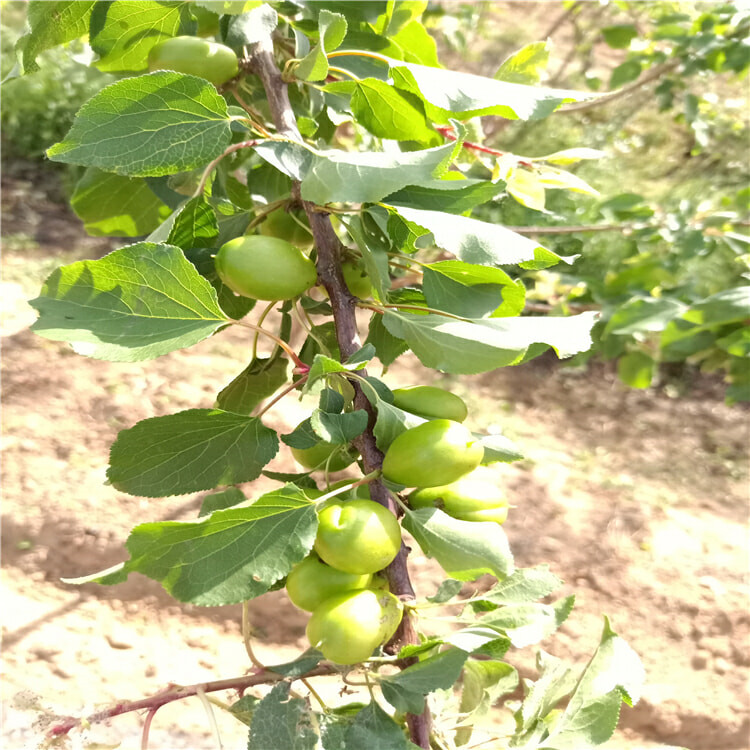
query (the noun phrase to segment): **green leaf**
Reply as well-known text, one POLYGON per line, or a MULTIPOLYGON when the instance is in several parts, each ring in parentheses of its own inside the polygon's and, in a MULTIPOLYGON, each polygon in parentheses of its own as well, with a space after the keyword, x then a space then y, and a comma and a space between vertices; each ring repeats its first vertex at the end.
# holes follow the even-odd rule
POLYGON ((76 214, 84 223, 84 230, 92 236, 133 237, 148 234, 163 222, 170 214, 170 210, 152 191, 144 180, 106 173, 94 168, 89 168, 78 182, 71 198, 71 206, 76 214))
POLYGON ((317 665, 323 658, 322 653, 313 649, 309 649, 292 661, 277 665, 265 667, 270 671, 280 674, 288 678, 295 678, 305 674, 317 666, 317 665))
POLYGON ((225 43, 234 49, 238 49, 245 45, 254 44, 271 35, 278 25, 278 16, 275 10, 267 4, 253 3, 254 7, 247 12, 232 17, 227 25, 227 30, 225 43))
POLYGON ((276 356, 269 358, 254 358, 244 370, 219 392, 216 402, 216 406, 223 410, 239 414, 248 415, 266 398, 272 395, 283 385, 287 382, 288 361, 282 356, 276 356))
POLYGON ((539 184, 546 189, 565 189, 570 191, 598 197, 600 193, 579 177, 567 171, 548 167, 540 167, 536 169, 535 176, 539 184))
POLYGON ((378 415, 374 429, 377 445, 381 451, 385 452, 396 437, 403 432, 427 421, 423 418, 402 410, 379 397, 375 402, 378 415))
POLYGON ((638 32, 635 26, 631 24, 619 24, 602 28, 601 31, 607 45, 615 49, 627 49, 630 45, 631 41, 638 36, 638 32))
POLYGON ((217 305, 216 293, 185 258, 179 248, 149 243, 138 243, 113 252, 99 260, 77 262, 57 269, 46 281, 39 297, 29 303, 41 313, 31 329, 46 338, 70 342, 76 351, 94 358, 115 361, 137 361, 154 358, 172 351, 192 345, 206 338, 227 322, 227 318, 217 305))
POLYGON ((362 369, 366 366, 367 362, 363 361, 356 362, 353 364, 347 364, 318 353, 315 356, 308 375, 308 379, 306 385, 307 389, 321 379, 331 374, 340 373, 346 373, 362 369))
POLYGON ((410 185, 384 198, 384 202, 393 206, 459 214, 490 201, 505 190, 504 182, 492 182, 485 180, 468 179, 462 180, 444 180, 430 180, 420 185, 410 185))
POLYGON ((542 75, 546 70, 549 60, 550 46, 548 41, 529 43, 506 59, 495 74, 494 78, 498 80, 513 83, 529 85, 539 84, 542 75))
POLYGON ((35 59, 41 52, 82 37, 88 33, 90 15, 95 2, 87 0, 55 1, 42 0, 30 0, 27 5, 27 21, 31 30, 19 39, 18 46, 22 51, 24 73, 32 73, 40 69, 35 59))
POLYGON ((376 297, 381 300, 385 300, 391 284, 389 273, 389 258, 387 254, 390 248, 371 214, 367 213, 361 216, 354 216, 343 223, 355 242, 362 256, 362 263, 370 279, 376 297))
POLYGON ((507 176, 507 192, 517 201, 528 208, 539 211, 545 211, 545 206, 546 194, 544 184, 536 173, 519 168, 513 168, 507 176))
POLYGON ((499 434, 492 434, 478 436, 478 442, 484 447, 484 456, 482 460, 483 465, 499 462, 510 462, 523 459, 524 455, 513 441, 499 434))
POLYGON ((621 335, 663 331, 669 322, 680 316, 687 310, 687 306, 678 300, 670 297, 655 298, 651 297, 643 297, 630 299, 614 311, 605 328, 604 335, 615 334, 621 335))
POLYGON ((625 62, 615 68, 612 72, 609 85, 610 89, 614 90, 634 81, 640 76, 642 69, 642 63, 638 60, 633 59, 625 62))
POLYGON ((118 0, 114 2, 99 0, 94 6, 91 14, 89 38, 92 49, 100 56, 95 66, 103 72, 142 71, 148 68, 148 54, 152 47, 164 40, 187 32, 191 21, 188 2, 159 2, 148 0, 118 0))
POLYGON ((491 266, 520 264, 526 262, 542 263, 542 267, 553 265, 561 258, 543 247, 534 240, 516 233, 498 224, 494 224, 466 217, 447 214, 440 211, 431 211, 402 207, 391 207, 418 236, 430 233, 434 234, 435 244, 467 263, 491 266))
POLYGON ((599 159, 606 156, 606 152, 596 149, 585 147, 577 147, 575 148, 567 149, 544 156, 536 157, 532 158, 531 161, 539 161, 552 164, 567 165, 577 163, 578 161, 585 160, 599 159))
POLYGON ((385 327, 396 337, 405 340, 423 364, 430 368, 457 374, 475 374, 518 363, 530 347, 536 343, 552 346, 561 359, 586 350, 591 346, 590 331, 597 318, 597 312, 587 312, 568 317, 536 317, 458 320, 435 314, 417 315, 388 311, 383 317, 385 327))
POLYGON ((539 603, 524 603, 507 605, 482 617, 480 621, 483 625, 498 629, 505 633, 515 647, 520 648, 539 642, 554 632, 567 618, 574 605, 575 597, 570 596, 551 605, 539 603))
POLYGON ((294 74, 298 79, 306 81, 321 81, 327 77, 329 68, 326 54, 336 49, 343 41, 347 31, 347 21, 344 15, 322 8, 318 16, 319 42, 300 62, 294 69, 294 74))
POLYGON ((693 305, 682 315, 683 319, 698 326, 702 329, 734 322, 744 321, 750 317, 750 286, 741 286, 722 291, 693 305))
POLYGON ((191 170, 203 166, 222 153, 230 141, 231 135, 226 103, 211 84, 202 79, 173 72, 159 71, 150 74, 121 80, 106 87, 89 100, 79 111, 65 139, 47 150, 48 157, 54 161, 97 167, 117 174, 135 176, 157 176, 191 170))
POLYGON ((404 59, 408 62, 419 63, 432 67, 441 67, 438 59, 436 43, 423 24, 415 20, 403 26, 395 35, 389 37, 393 42, 399 45, 403 52, 404 59))
POLYGON ((142 420, 131 428, 121 431, 111 449, 108 479, 115 488, 137 496, 154 497, 184 494, 254 480, 278 451, 278 439, 275 431, 263 425, 258 419, 219 410, 192 409, 170 415, 142 420))
POLYGON ((267 141, 256 146, 255 150, 262 158, 293 179, 302 181, 302 198, 321 205, 333 202, 359 203, 380 201, 383 197, 411 184, 418 184, 444 174, 456 150, 456 144, 449 144, 435 148, 396 154, 377 152, 366 152, 356 153, 332 149, 314 153, 300 144, 274 141, 267 141))
POLYGON ((440 584, 435 594, 427 599, 430 602, 438 604, 448 602, 460 592, 464 584, 460 581, 453 579, 445 579, 440 584))
MULTIPOLYGON (((428 145, 440 144, 442 140, 427 120, 421 100, 414 96, 382 81, 374 78, 365 78, 345 86, 353 88, 350 104, 355 120, 361 125, 378 137, 405 141, 414 141, 428 145)), ((326 86, 325 90, 337 91, 340 84, 333 83, 326 86)))
POLYGON ((490 522, 469 522, 456 519, 435 508, 425 508, 415 511, 407 510, 403 520, 403 527, 411 533, 427 555, 435 558, 448 575, 461 581, 474 580, 487 572, 501 579, 513 572, 513 560, 506 536, 500 525, 490 522))
POLYGON ((489 646, 497 646, 495 650, 500 652, 492 658, 500 658, 511 646, 510 640, 498 629, 479 624, 475 624, 452 633, 443 640, 448 643, 468 653, 484 653, 489 646))
POLYGON ((211 247, 219 232, 217 217, 213 209, 207 202, 203 195, 190 199, 181 209, 176 217, 169 235, 167 242, 186 250, 202 247, 211 247))
POLYGON ((290 750, 314 750, 318 745, 318 737, 313 728, 313 720, 306 701, 300 698, 292 698, 289 694, 292 683, 282 682, 274 686, 270 692, 262 699, 255 709, 248 739, 247 750, 268 750, 272 748, 282 748, 290 750))
POLYGON ((738 357, 748 357, 750 354, 750 328, 745 327, 738 329, 716 341, 717 346, 732 355, 738 357))
POLYGON ((247 499, 239 489, 234 487, 204 496, 198 516, 200 518, 210 514, 218 510, 223 510, 237 505, 246 501, 247 499))
POLYGON ((550 572, 547 565, 541 565, 534 568, 517 569, 512 575, 497 584, 491 589, 471 601, 476 602, 487 602, 498 605, 521 604, 535 601, 548 595, 563 585, 563 581, 550 572))
POLYGON ((195 0, 195 3, 218 15, 240 15, 251 11, 262 4, 262 0, 195 0))
POLYGON ((419 95, 428 103, 427 115, 435 121, 446 122, 451 118, 466 119, 477 116, 496 115, 509 119, 533 120, 545 118, 562 104, 592 98, 593 94, 589 93, 529 86, 502 81, 471 74, 390 60, 390 72, 396 86, 419 95))
POLYGON ((560 750, 585 750, 599 746, 608 740, 613 734, 618 721, 621 701, 633 706, 639 699, 645 677, 645 673, 639 657, 627 643, 611 630, 609 622, 605 616, 604 629, 600 645, 579 681, 574 693, 562 715, 551 731, 544 745, 560 750))
POLYGON ((630 387, 643 389, 651 387, 655 372, 656 364, 652 357, 645 353, 639 351, 635 351, 627 354, 620 358, 618 362, 618 376, 621 381, 630 387))
POLYGON ((402 340, 392 335, 385 327, 382 320, 382 316, 378 315, 373 315, 370 320, 366 342, 372 344, 375 348, 378 359, 380 360, 384 367, 388 367, 402 354, 408 350, 408 345, 402 340))
POLYGON ((374 700, 357 714, 353 723, 346 733, 345 748, 375 750, 409 750, 409 745, 403 730, 374 700))
POLYGON ((324 442, 338 444, 347 444, 364 432, 368 422, 368 416, 366 411, 359 409, 354 411, 341 414, 335 414, 317 410, 312 414, 310 420, 312 428, 317 436, 324 442))
POLYGON ((462 317, 480 318, 493 314, 493 317, 502 317, 497 314, 498 309, 502 309, 503 316, 517 316, 523 309, 525 302, 525 288, 522 282, 516 282, 499 268, 483 266, 456 261, 442 261, 424 266, 423 289, 428 305, 462 317))
POLYGON ((451 688, 458 678, 469 654, 461 650, 454 648, 425 659, 403 670, 397 674, 383 678, 380 683, 384 698, 397 710, 406 713, 422 714, 425 704, 425 696, 434 690, 451 688))
POLYGON ((216 511, 203 519, 189 522, 172 521, 142 524, 134 528, 125 544, 131 558, 112 572, 108 571, 68 582, 79 583, 94 581, 108 585, 124 581, 131 572, 141 573, 157 581, 177 600, 203 606, 218 606, 240 602, 259 596, 267 591, 310 552, 317 532, 317 517, 314 504, 296 487, 291 485, 262 496, 249 506, 216 511))

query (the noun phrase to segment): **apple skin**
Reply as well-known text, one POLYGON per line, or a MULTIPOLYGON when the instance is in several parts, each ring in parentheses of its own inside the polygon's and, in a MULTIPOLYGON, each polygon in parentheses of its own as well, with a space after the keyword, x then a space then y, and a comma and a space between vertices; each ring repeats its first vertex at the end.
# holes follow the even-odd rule
POLYGON ((291 299, 300 295, 316 283, 317 277, 315 266, 297 247, 281 239, 256 235, 235 238, 222 245, 215 259, 216 270, 224 284, 237 293, 247 297, 269 301, 291 299))
POLYGON ((150 50, 148 60, 150 71, 161 70, 170 70, 203 78, 218 87, 238 74, 238 60, 234 51, 225 45, 191 36, 179 36, 167 39, 157 44, 150 50))
POLYGON ((465 426, 457 422, 445 419, 436 419, 407 430, 399 435, 391 444, 386 452, 382 468, 384 477, 393 482, 413 487, 434 487, 452 483, 477 468, 484 456, 484 450, 465 426))
POLYGON ((426 507, 437 507, 453 517, 465 521, 489 521, 501 524, 508 518, 508 502, 500 488, 494 483, 475 475, 481 473, 481 469, 467 475, 448 485, 416 489, 409 497, 409 504, 414 509, 426 507))
POLYGON ((394 405, 403 410, 428 419, 447 419, 457 422, 463 422, 468 414, 466 404, 461 398, 446 390, 432 386, 418 385, 393 390, 394 405))
POLYGON ((363 300, 372 297, 372 286, 369 278, 363 269, 353 263, 347 261, 342 264, 342 272, 346 285, 353 296, 363 300))
POLYGON ((365 589, 359 591, 343 593, 328 599, 315 610, 307 625, 306 633, 312 647, 320 650, 328 661, 346 665, 359 663, 369 658, 379 645, 390 639, 397 628, 403 613, 403 606, 397 598, 388 592, 365 589))
MULTIPOLYGON (((265 220, 261 224, 259 230, 262 235, 274 237, 287 241, 304 251, 309 251, 314 244, 311 232, 298 224, 289 212, 282 208, 268 214, 265 220)), ((305 223, 304 214, 295 213, 305 223)))
POLYGON ((334 498, 317 512, 319 524, 314 548, 321 559, 333 567, 349 573, 370 574, 385 568, 396 557, 401 545, 401 529, 396 517, 385 507, 371 500, 360 499, 341 501, 334 498))
POLYGON ((304 467, 311 470, 325 470, 327 466, 329 472, 333 473, 342 470, 353 463, 355 456, 343 445, 321 442, 312 447, 303 449, 293 447, 291 451, 295 459, 304 467), (333 453, 332 459, 328 460, 333 453))
POLYGON ((287 577, 286 586, 287 593, 291 602, 301 609, 312 612, 326 600, 336 595, 349 591, 369 588, 373 576, 369 574, 358 575, 344 572, 330 566, 321 561, 316 555, 311 554, 291 570, 287 577))

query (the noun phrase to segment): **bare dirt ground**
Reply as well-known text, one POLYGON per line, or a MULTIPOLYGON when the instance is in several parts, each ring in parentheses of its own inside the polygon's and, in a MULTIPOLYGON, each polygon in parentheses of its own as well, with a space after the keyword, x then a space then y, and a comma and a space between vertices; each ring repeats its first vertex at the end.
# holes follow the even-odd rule
MULTIPOLYGON (((635 709, 625 709, 612 748, 686 747, 692 750, 744 750, 750 746, 748 700, 750 613, 748 606, 748 410, 722 404, 721 389, 701 380, 682 398, 669 397, 669 389, 644 393, 623 389, 603 366, 585 372, 559 368, 547 359, 518 369, 509 368, 474 378, 439 379, 468 400, 473 429, 501 429, 523 447, 529 458, 502 471, 514 508, 506 526, 519 566, 547 563, 566 581, 564 593, 577 593, 577 607, 560 632, 542 645, 546 651, 584 664, 597 645, 603 612, 642 656, 649 676, 644 698, 635 709)), ((249 666, 240 638, 239 607, 205 609, 174 603, 156 583, 137 575, 115 588, 64 585, 59 578, 98 571, 123 559, 126 534, 140 521, 195 518, 201 496, 149 500, 120 494, 104 483, 109 447, 119 431, 142 419, 193 407, 210 407, 218 390, 241 369, 247 340, 231 330, 199 345, 149 362, 125 365, 80 358, 66 346, 35 337, 27 328, 35 316, 24 300, 36 295, 40 282, 57 264, 106 252, 107 242, 82 238, 75 219, 30 181, 7 178, 4 192, 3 323, 3 504, 2 509, 3 749, 36 748, 45 710, 82 716, 99 706, 152 694, 171 682, 184 684, 239 675, 249 666)), ((305 617, 276 592, 254 601, 252 611, 261 660, 283 662, 305 648, 305 617)), ((151 750, 215 748, 201 704, 193 699, 159 710, 152 729, 151 750)), ((85 735, 99 747, 139 748, 142 717, 130 714, 85 735)), ((288 429, 306 415, 310 405, 291 400, 269 413, 274 427, 288 429)), ((407 359, 387 375, 393 386, 431 379, 416 361, 407 359)), ((431 562, 414 556, 417 589, 430 594, 441 576, 431 562)), ((240 724, 219 716, 225 748, 244 748, 247 736, 240 724)), ((531 675, 534 657, 529 649, 508 657, 531 675)), ((271 486, 261 480, 243 488, 252 496, 271 486)), ((292 468, 286 452, 275 461, 274 468, 292 468)))

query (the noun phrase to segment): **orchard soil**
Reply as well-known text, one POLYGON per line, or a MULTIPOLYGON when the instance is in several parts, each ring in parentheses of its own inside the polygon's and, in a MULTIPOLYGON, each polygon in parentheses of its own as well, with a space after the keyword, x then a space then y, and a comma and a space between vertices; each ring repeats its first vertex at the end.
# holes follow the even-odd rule
MULTIPOLYGON (((698 378, 685 394, 679 381, 648 392, 625 390, 604 365, 583 370, 559 367, 553 359, 542 358, 535 363, 459 380, 427 372, 411 358, 386 375, 392 387, 432 381, 462 395, 470 406, 469 427, 502 432, 518 442, 529 458, 498 470, 513 506, 506 528, 519 566, 547 563, 566 583, 562 593, 577 593, 577 605, 565 626, 542 646, 555 655, 584 664, 596 646, 604 612, 642 656, 649 676, 644 698, 635 709, 625 708, 612 748, 686 747, 692 750, 744 750, 750 746, 747 685, 750 676, 747 527, 748 515, 748 409, 723 405, 721 385, 698 378)), ((194 407, 212 407, 215 393, 241 369, 250 344, 244 331, 227 331, 197 346, 147 363, 117 364, 78 357, 66 346, 36 337, 27 329, 36 316, 26 303, 55 265, 108 252, 108 241, 83 237, 77 221, 57 199, 32 181, 7 175, 4 180, 4 246, 2 291, 3 442, 2 613, 4 670, 2 747, 7 750, 35 748, 48 712, 81 715, 114 702, 145 697, 172 683, 187 684, 239 675, 250 666, 241 643, 239 606, 206 609, 174 603, 156 583, 137 575, 114 587, 64 585, 59 579, 98 571, 123 560, 126 534, 139 522, 196 517, 202 495, 150 500, 124 495, 104 484, 109 447, 119 431, 142 419, 194 407)), ((286 661, 305 648, 305 614, 295 609, 280 591, 254 601, 251 608, 258 656, 267 663, 286 661)), ((193 699, 162 708, 153 720, 151 750, 215 748, 201 703, 193 699)), ((142 717, 130 714, 90 731, 88 738, 106 747, 139 748, 142 717)), ((268 413, 273 426, 288 432, 311 408, 291 397, 268 413)), ((434 564, 414 553, 411 563, 418 592, 431 595, 442 576, 434 564)), ((242 726, 216 710, 226 748, 245 747, 242 726)), ((528 676, 535 675, 532 648, 508 656, 528 676)), ((244 487, 248 494, 259 494, 273 485, 266 479, 244 487)), ((272 468, 294 470, 286 448, 272 468)), ((336 698, 336 688, 330 683, 326 695, 336 698)))

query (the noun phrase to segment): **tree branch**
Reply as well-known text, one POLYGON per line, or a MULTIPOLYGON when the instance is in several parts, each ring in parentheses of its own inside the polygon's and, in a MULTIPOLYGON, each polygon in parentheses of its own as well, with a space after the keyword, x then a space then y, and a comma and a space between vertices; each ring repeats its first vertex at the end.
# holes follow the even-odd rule
MULTIPOLYGON (((49 738, 61 737, 77 727, 102 722, 114 717, 135 711, 148 710, 151 718, 158 708, 171 702, 198 695, 201 691, 205 693, 227 690, 236 690, 241 691, 256 685, 274 683, 286 678, 282 675, 266 669, 255 671, 248 675, 186 686, 171 685, 163 691, 147 698, 119 703, 88 716, 83 719, 74 717, 60 717, 60 722, 51 727, 46 733, 49 738)), ((305 678, 333 674, 337 671, 332 665, 321 664, 301 677, 305 678)))
MULTIPOLYGON (((302 199, 300 182, 294 181, 291 194, 305 209, 313 235, 317 254, 317 269, 319 278, 328 293, 333 313, 337 339, 342 359, 347 359, 361 347, 357 328, 355 300, 344 281, 341 268, 341 254, 342 248, 328 215, 320 211, 316 205, 302 199)), ((264 87, 273 121, 279 133, 291 139, 302 141, 289 99, 287 87, 275 62, 272 39, 268 37, 252 46, 248 66, 260 79, 264 87)), ((359 385, 354 383, 354 403, 356 408, 365 410, 368 415, 368 428, 354 442, 362 457, 365 472, 369 473, 382 468, 383 454, 377 447, 373 431, 376 415, 372 405, 359 385)), ((395 560, 386 569, 390 590, 402 600, 410 601, 416 598, 410 579, 406 562, 408 550, 403 543, 395 560)), ((406 714, 412 742, 422 748, 430 748, 431 717, 427 708, 424 713, 418 715, 406 714)), ((419 639, 411 617, 405 615, 387 650, 397 652, 400 644, 417 644, 419 639)), ((370 483, 370 497, 398 515, 398 507, 385 486, 379 479, 370 483)), ((407 666, 417 660, 403 660, 402 666, 407 666)))

